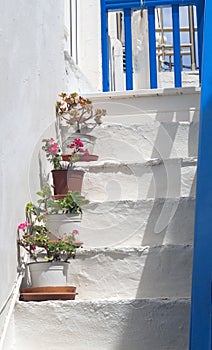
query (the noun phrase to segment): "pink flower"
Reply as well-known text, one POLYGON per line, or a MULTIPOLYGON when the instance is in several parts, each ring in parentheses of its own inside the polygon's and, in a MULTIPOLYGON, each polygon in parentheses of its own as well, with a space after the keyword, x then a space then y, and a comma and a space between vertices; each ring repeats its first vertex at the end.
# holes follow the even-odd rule
POLYGON ((74 234, 77 234, 78 236, 79 232, 79 231, 75 229, 71 232, 74 234))
POLYGON ((76 147, 79 148, 83 148, 84 146, 83 142, 79 139, 74 139, 69 147, 72 148, 76 147))
POLYGON ((50 143, 54 143, 55 142, 54 138, 50 138, 49 141, 50 143))
POLYGON ((47 150, 48 153, 57 153, 59 151, 59 147, 57 143, 53 143, 51 146, 51 148, 50 146, 47 150))
POLYGON ((18 229, 24 229, 29 226, 30 226, 30 222, 29 224, 26 220, 24 223, 20 223, 18 226, 18 229))
POLYGON ((75 140, 75 145, 79 147, 84 147, 84 146, 83 142, 79 139, 75 139, 74 142, 75 140))

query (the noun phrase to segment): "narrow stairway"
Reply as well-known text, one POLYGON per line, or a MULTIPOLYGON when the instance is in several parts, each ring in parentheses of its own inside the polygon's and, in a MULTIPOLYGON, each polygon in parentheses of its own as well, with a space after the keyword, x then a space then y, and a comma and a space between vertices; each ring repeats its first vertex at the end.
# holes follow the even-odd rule
POLYGON ((84 248, 79 251, 76 259, 70 262, 68 283, 76 286, 79 294, 75 301, 22 302, 17 303, 14 316, 14 350, 44 350, 48 349, 81 350, 188 350, 189 329, 193 231, 195 196, 195 178, 197 155, 199 108, 199 90, 195 88, 184 88, 137 92, 94 94, 89 95, 96 107, 108 109, 102 126, 93 130, 92 134, 96 136, 97 140, 94 153, 99 155, 99 162, 81 164, 87 170, 83 185, 83 193, 91 202, 84 211, 83 220, 76 227, 80 232, 80 238, 84 243, 84 248))

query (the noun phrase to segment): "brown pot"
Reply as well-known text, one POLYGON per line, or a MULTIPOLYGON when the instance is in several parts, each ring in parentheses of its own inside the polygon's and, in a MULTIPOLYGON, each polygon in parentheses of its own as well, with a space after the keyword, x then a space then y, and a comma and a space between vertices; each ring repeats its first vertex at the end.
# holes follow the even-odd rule
POLYGON ((74 300, 76 295, 77 295, 76 291, 76 287, 70 286, 54 286, 50 287, 46 286, 48 287, 25 288, 21 290, 20 299, 24 301, 38 301, 57 300, 74 300))
MULTIPOLYGON (((79 159, 77 161, 89 162, 92 161, 97 161, 99 157, 96 155, 89 155, 91 154, 87 155, 84 154, 80 155, 79 154, 79 159)), ((62 155, 63 162, 64 161, 69 161, 70 159, 70 155, 66 154, 64 155, 62 155)))
POLYGON ((65 197, 68 192, 68 191, 79 192, 81 193, 83 177, 84 175, 84 171, 80 170, 76 170, 69 168, 70 169, 52 170, 52 171, 54 190, 54 195, 61 195, 65 197))

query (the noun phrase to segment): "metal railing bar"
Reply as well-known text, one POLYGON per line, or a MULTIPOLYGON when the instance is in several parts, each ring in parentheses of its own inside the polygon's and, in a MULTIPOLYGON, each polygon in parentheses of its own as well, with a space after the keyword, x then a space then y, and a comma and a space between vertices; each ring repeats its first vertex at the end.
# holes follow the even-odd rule
POLYGON ((196 49, 195 39, 194 22, 194 13, 193 8, 194 7, 190 6, 188 8, 189 29, 189 35, 191 46, 190 52, 191 56, 191 66, 192 70, 195 70, 196 68, 196 53, 195 55, 196 49))
MULTIPOLYGON (((164 27, 163 30, 163 32, 167 32, 169 33, 173 31, 173 28, 171 27, 164 27)), ((180 27, 180 32, 189 32, 189 27, 180 27)), ((160 28, 156 28, 156 32, 161 32, 161 29, 160 28)), ((194 27, 194 31, 197 32, 198 28, 197 30, 197 27, 194 27)))

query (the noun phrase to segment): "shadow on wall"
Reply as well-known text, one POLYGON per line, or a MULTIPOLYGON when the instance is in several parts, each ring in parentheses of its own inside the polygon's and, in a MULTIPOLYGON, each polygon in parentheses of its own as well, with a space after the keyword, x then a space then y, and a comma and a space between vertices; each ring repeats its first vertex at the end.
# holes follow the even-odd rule
POLYGON ((64 52, 65 64, 65 80, 67 88, 68 93, 75 92, 90 92, 94 91, 86 77, 83 74, 72 58, 67 51, 64 52))

